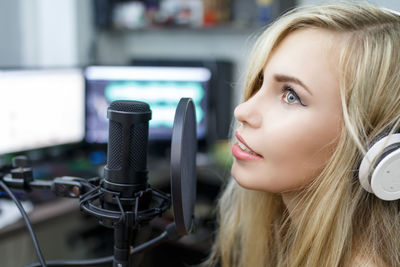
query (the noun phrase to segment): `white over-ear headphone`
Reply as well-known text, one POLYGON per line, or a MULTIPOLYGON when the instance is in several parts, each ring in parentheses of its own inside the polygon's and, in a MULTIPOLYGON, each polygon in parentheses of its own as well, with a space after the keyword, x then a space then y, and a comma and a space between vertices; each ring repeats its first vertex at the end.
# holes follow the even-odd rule
MULTIPOLYGON (((400 133, 396 133, 394 134, 385 136, 375 143, 367 152, 363 158, 360 165, 358 174, 360 182, 363 188, 369 192, 372 193, 382 200, 395 200, 400 199, 400 133)), ((382 10, 388 11, 400 17, 400 12, 386 8, 382 8, 382 10)))
MULTIPOLYGON (((358 174, 360 182, 363 188, 369 192, 372 193, 382 200, 395 200, 400 199, 400 133, 396 133, 394 134, 385 136, 375 143, 367 152, 363 158, 360 165, 358 174)), ((386 8, 381 8, 398 16, 400 16, 400 12, 386 8)))
POLYGON ((369 192, 384 200, 395 200, 400 199, 400 133, 396 133, 382 138, 371 147, 363 158, 359 170, 359 179, 363 188, 369 192))

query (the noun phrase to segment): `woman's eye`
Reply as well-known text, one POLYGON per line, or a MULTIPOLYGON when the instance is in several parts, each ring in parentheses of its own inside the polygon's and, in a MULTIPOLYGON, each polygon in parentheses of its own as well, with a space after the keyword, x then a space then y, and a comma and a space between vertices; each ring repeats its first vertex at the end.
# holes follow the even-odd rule
POLYGON ((283 91, 283 95, 282 97, 285 102, 289 104, 295 104, 299 103, 303 106, 307 106, 302 103, 300 98, 297 94, 292 88, 288 87, 284 87, 283 91))
POLYGON ((294 92, 288 92, 286 93, 285 94, 285 99, 287 103, 292 104, 297 102, 297 97, 292 93, 294 92))

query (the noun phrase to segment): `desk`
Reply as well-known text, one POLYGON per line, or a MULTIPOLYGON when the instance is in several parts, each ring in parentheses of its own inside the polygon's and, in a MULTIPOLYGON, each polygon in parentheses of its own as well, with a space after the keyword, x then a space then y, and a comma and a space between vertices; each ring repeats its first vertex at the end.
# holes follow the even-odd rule
MULTIPOLYGON (((14 202, 10 199, 4 199, 0 198, 0 230, 9 225, 11 225, 18 221, 22 216, 18 208, 14 202)), ((33 209, 33 205, 31 201, 21 201, 21 205, 22 205, 26 213, 30 213, 33 209)))
MULTIPOLYGON (((29 216, 38 239, 41 250, 46 260, 75 259, 82 259, 88 257, 87 250, 78 245, 71 245, 68 240, 74 234, 80 231, 83 227, 87 227, 88 220, 82 214, 79 209, 79 204, 77 199, 62 199, 35 206, 29 216)), ((23 220, 21 218, 19 221, 0 229, 0 266, 14 267, 20 267, 37 261, 36 255, 31 238, 23 220)))
MULTIPOLYGON (((79 203, 77 199, 61 199, 55 201, 41 204, 34 207, 29 205, 24 205, 24 207, 28 206, 29 207, 27 212, 33 226, 37 226, 42 223, 56 218, 58 217, 67 215, 74 212, 79 209, 79 203), (32 210, 32 212, 28 211, 32 210)), ((8 236, 8 235, 12 235, 27 227, 21 216, 21 218, 16 222, 5 226, 0 228, 0 240, 8 236)), ((7 216, 7 214, 2 214, 2 216, 7 216)), ((17 209, 16 204, 14 209, 17 209)), ((8 211, 3 210, 4 213, 8 211)))

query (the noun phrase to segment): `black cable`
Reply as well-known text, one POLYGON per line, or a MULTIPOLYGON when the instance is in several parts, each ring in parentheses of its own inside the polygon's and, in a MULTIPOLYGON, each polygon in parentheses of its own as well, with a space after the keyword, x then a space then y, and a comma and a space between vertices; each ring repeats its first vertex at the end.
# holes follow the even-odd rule
POLYGON ((37 239, 35 234, 28 216, 27 215, 19 200, 17 199, 13 193, 4 182, 0 180, 0 185, 4 190, 11 198, 14 202, 18 208, 23 218, 31 236, 36 253, 38 257, 40 263, 42 267, 46 267, 46 263, 41 252, 37 239))
MULTIPOLYGON (((78 266, 82 267, 97 266, 97 267, 102 266, 108 263, 112 263, 113 259, 113 256, 112 256, 101 258, 96 259, 80 260, 76 260, 56 261, 47 261, 48 267, 57 266, 78 266)), ((35 263, 27 266, 25 267, 40 267, 40 263, 35 263)))
MULTIPOLYGON (((47 261, 48 267, 59 266, 68 267, 66 266, 71 266, 88 267, 93 266, 99 267, 100 264, 103 264, 112 263, 112 262, 114 258, 113 256, 109 256, 109 257, 100 258, 96 259, 82 260, 77 260, 55 261, 47 261)), ((136 254, 159 243, 165 239, 167 238, 167 231, 165 231, 158 236, 136 247, 132 250, 131 254, 136 254)), ((40 263, 35 263, 24 267, 40 267, 40 263)))

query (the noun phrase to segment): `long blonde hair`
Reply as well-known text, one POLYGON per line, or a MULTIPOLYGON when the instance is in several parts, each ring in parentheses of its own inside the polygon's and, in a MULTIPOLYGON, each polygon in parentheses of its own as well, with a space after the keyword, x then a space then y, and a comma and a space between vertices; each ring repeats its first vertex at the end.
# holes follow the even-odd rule
POLYGON ((247 101, 260 87, 260 75, 272 52, 286 36, 297 29, 310 28, 319 28, 343 35, 345 40, 340 50, 340 85, 343 113, 343 127, 337 142, 337 146, 325 168, 317 178, 301 192, 295 209, 299 210, 299 220, 293 225, 280 195, 264 192, 243 189, 231 178, 218 203, 218 216, 219 228, 211 255, 206 265, 212 265, 218 263, 222 266, 308 266, 348 266, 356 254, 376 264, 386 264, 392 266, 400 266, 400 226, 399 201, 385 202, 363 190, 358 182, 357 171, 360 159, 371 141, 389 128, 392 132, 399 129, 400 117, 400 17, 390 12, 367 4, 339 3, 319 6, 296 9, 287 13, 269 27, 259 38, 250 57, 243 98, 247 101))

